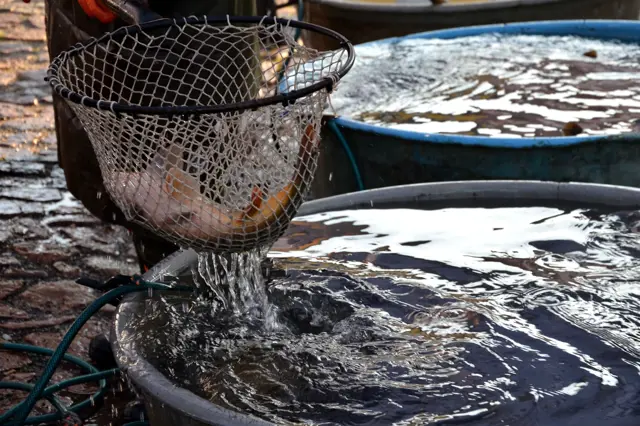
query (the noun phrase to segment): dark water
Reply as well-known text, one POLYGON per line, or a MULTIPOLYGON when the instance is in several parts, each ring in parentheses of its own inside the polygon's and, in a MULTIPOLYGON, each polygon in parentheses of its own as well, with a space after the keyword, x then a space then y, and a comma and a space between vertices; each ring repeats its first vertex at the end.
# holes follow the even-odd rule
POLYGON ((579 128, 573 126, 571 134, 604 135, 637 131, 637 120, 640 109, 640 45, 569 36, 511 35, 487 34, 446 40, 402 40, 396 43, 357 47, 358 58, 354 67, 343 80, 332 98, 332 103, 338 114, 369 123, 416 132, 477 135, 496 137, 524 137, 561 136, 567 123, 577 123, 579 128))
POLYGON ((347 425, 415 425, 440 424, 538 426, 633 426, 640 424, 640 275, 638 228, 640 214, 569 208, 526 207, 520 208, 452 208, 432 211, 403 209, 345 211, 299 218, 271 253, 276 267, 266 289, 272 308, 266 317, 244 312, 228 313, 207 303, 170 296, 149 301, 138 335, 131 336, 147 359, 176 383, 217 404, 282 424, 347 425))

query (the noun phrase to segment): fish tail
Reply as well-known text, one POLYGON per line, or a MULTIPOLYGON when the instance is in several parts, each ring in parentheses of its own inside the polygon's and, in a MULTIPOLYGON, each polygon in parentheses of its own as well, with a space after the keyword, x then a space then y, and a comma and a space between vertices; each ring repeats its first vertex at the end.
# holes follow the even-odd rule
POLYGON ((298 153, 298 160, 295 173, 290 182, 284 188, 261 203, 262 208, 256 209, 250 217, 258 222, 257 227, 263 229, 282 217, 291 206, 302 194, 306 188, 306 184, 310 179, 311 171, 310 164, 312 160, 313 149, 313 145, 315 141, 315 130, 313 125, 309 124, 305 129, 300 145, 298 153))

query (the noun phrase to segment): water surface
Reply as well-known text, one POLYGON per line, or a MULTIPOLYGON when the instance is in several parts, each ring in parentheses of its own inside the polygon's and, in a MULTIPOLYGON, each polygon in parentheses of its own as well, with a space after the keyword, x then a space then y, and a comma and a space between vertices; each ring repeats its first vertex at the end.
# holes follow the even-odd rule
POLYGON ((561 136, 567 123, 577 123, 580 127, 571 129, 571 134, 606 135, 636 131, 636 122, 640 108, 640 45, 570 36, 511 35, 487 34, 453 39, 403 39, 396 42, 358 46, 356 65, 342 81, 331 101, 337 113, 356 120, 381 126, 424 133, 435 133, 509 137, 561 136))
POLYGON ((640 269, 637 213, 566 207, 531 207, 418 209, 377 209, 335 212, 298 218, 270 254, 276 266, 267 287, 273 317, 221 310, 209 304, 172 296, 155 297, 147 303, 140 334, 132 336, 147 359, 174 382, 219 405, 281 424, 345 425, 412 425, 441 424, 537 426, 628 426, 640 424, 640 269))

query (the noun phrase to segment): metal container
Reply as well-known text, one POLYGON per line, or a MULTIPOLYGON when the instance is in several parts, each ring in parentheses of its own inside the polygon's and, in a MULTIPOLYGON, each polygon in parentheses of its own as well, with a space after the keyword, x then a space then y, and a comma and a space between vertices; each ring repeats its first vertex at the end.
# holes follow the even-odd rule
MULTIPOLYGON (((304 0, 305 20, 334 30, 342 34, 355 44, 420 32, 467 26, 532 21, 582 19, 638 19, 640 12, 640 0, 501 0, 433 5, 430 0, 419 1, 399 0, 382 1, 350 0, 304 0)), ((320 50, 337 47, 329 40, 317 38, 312 34, 303 34, 305 43, 320 50)))
MULTIPOLYGON (((338 210, 353 209, 383 208, 389 206, 410 208, 415 205, 421 208, 471 207, 490 203, 494 207, 519 205, 554 206, 560 204, 581 207, 609 206, 624 209, 640 209, 640 189, 593 184, 522 181, 474 181, 470 182, 452 182, 408 185, 365 191, 322 199, 305 203, 299 211, 300 216, 338 210)), ((120 304, 117 311, 111 337, 114 353, 118 364, 144 399, 150 422, 153 426, 207 426, 271 425, 248 415, 233 412, 215 405, 185 389, 178 387, 145 360, 135 342, 130 337, 140 323, 136 320, 144 308, 144 300, 148 293, 139 293, 126 297, 120 304)), ((178 275, 190 269, 197 260, 196 252, 189 250, 176 252, 143 275, 146 280, 161 281, 166 274, 178 275)), ((286 234, 279 242, 283 246, 296 239, 295 235, 286 234)))
MULTIPOLYGON (((386 128, 341 117, 333 120, 345 140, 340 140, 328 126, 324 125, 319 163, 312 189, 312 197, 319 198, 365 189, 425 182, 464 180, 510 179, 589 182, 640 187, 640 134, 629 133, 613 136, 592 136, 525 138, 495 138, 476 136, 429 134, 386 128)), ((555 35, 571 35, 619 40, 636 43, 640 42, 640 21, 553 21, 470 27, 415 34, 404 38, 447 39, 489 33, 555 35)), ((398 39, 387 39, 372 43, 389 43, 398 39)))

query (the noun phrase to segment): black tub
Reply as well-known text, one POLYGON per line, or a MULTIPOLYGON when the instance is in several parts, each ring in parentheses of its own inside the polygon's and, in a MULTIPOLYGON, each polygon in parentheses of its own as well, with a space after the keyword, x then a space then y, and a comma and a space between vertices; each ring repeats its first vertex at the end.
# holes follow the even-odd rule
MULTIPOLYGON (((408 207, 418 202, 424 208, 425 203, 440 207, 455 205, 469 207, 482 200, 483 204, 489 201, 494 205, 510 205, 527 201, 542 205, 561 202, 578 203, 587 206, 612 206, 624 209, 640 209, 640 189, 594 184, 537 182, 533 181, 470 181, 421 184, 384 188, 337 196, 305 203, 299 211, 300 216, 334 210, 361 208, 371 208, 372 203, 378 208, 391 204, 405 203, 408 207)), ((143 397, 152 426, 251 425, 267 425, 271 424, 252 417, 223 409, 190 392, 173 384, 141 356, 136 347, 136 342, 128 342, 133 321, 147 293, 127 296, 118 308, 111 338, 117 362, 143 397)), ((196 261, 196 254, 191 250, 178 252, 169 257, 145 274, 147 280, 161 280, 166 273, 180 273, 196 261)))
MULTIPOLYGON (((379 2, 354 0, 304 0, 305 20, 334 30, 342 34, 355 44, 420 32, 466 26, 529 21, 580 19, 637 19, 640 12, 640 0, 501 0, 485 2, 432 5, 429 0, 419 2, 388 1, 383 3, 379 2)), ((332 42, 303 32, 304 41, 311 46, 323 51, 338 46, 326 44, 332 42)))

